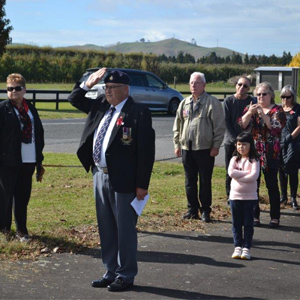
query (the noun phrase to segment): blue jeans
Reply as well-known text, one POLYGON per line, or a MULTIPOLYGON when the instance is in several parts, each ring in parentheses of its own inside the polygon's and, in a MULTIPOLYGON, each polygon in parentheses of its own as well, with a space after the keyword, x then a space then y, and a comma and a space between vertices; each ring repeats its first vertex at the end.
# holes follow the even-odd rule
POLYGON ((251 248, 252 240, 254 232, 254 207, 257 203, 258 200, 230 200, 230 204, 232 216, 232 224, 233 238, 235 247, 244 247, 249 249, 251 248), (244 228, 244 238, 243 235, 243 226, 244 228))

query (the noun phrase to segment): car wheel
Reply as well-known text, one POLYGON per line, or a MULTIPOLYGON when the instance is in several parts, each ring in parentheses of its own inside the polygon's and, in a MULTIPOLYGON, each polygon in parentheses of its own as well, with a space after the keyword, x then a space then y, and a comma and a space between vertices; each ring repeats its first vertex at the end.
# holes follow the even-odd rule
POLYGON ((180 101, 178 98, 172 98, 169 103, 168 110, 168 114, 172 115, 176 115, 176 114, 180 101))

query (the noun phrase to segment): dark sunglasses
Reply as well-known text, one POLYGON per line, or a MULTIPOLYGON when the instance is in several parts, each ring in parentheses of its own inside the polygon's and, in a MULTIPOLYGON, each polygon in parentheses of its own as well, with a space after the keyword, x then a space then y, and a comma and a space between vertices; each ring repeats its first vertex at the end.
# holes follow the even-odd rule
POLYGON ((282 95, 281 98, 282 99, 287 99, 287 100, 292 98, 292 96, 286 96, 282 95))
POLYGON ((7 91, 12 92, 13 90, 18 91, 24 90, 23 89, 23 87, 21 86, 18 86, 14 87, 7 87, 7 91))
POLYGON ((241 87, 242 86, 244 87, 242 88, 246 88, 250 87, 246 85, 241 83, 237 83, 237 85, 241 87))
POLYGON ((267 93, 259 93, 255 94, 259 97, 261 96, 265 96, 269 94, 267 93))

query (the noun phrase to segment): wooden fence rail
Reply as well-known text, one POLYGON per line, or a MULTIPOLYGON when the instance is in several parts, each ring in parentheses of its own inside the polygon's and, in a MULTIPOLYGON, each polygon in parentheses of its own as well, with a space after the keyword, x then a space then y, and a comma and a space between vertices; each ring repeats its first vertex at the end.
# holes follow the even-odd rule
MULTIPOLYGON (((39 102, 44 103, 56 103, 56 110, 59 110, 59 103, 63 103, 68 102, 67 97, 66 95, 70 95, 71 91, 57 90, 37 90, 29 89, 27 90, 26 91, 26 99, 31 102, 34 106, 39 102), (55 96, 55 98, 48 98, 50 94, 55 96), (43 95, 43 97, 40 96, 43 95)), ((227 95, 231 95, 235 92, 210 92, 209 94, 216 96, 222 102, 227 95), (220 95, 224 96, 222 98, 218 97, 220 95)), ((0 101, 6 99, 6 95, 7 91, 4 89, 0 89, 0 101)), ((181 94, 185 95, 189 95, 191 93, 187 91, 180 91, 181 94)), ((251 95, 253 93, 247 93, 251 95)))

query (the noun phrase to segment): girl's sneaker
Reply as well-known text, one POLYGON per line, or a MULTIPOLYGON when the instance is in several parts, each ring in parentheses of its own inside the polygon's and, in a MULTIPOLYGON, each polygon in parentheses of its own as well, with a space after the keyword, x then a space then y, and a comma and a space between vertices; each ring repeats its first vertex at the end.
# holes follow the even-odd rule
POLYGON ((250 249, 246 248, 243 248, 242 250, 241 259, 250 260, 251 258, 250 249))
POLYGON ((242 248, 240 247, 235 247, 235 249, 232 255, 232 258, 236 259, 240 259, 242 254, 242 248))

